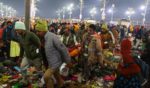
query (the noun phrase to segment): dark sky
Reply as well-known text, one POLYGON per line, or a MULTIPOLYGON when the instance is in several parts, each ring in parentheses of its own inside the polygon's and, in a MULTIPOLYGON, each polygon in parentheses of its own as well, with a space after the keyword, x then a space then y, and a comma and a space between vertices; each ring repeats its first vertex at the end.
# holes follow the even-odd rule
MULTIPOLYGON (((56 12, 57 9, 61 9, 64 5, 65 6, 70 3, 74 3, 76 8, 76 9, 73 10, 73 16, 74 18, 78 18, 79 10, 79 0, 40 0, 40 2, 38 2, 38 6, 39 12, 37 12, 37 16, 46 17, 50 17, 52 18, 57 17, 56 12)), ((126 11, 128 7, 131 7, 135 9, 136 13, 137 14, 134 14, 133 18, 136 19, 142 19, 141 12, 139 11, 139 7, 143 4, 145 0, 106 0, 108 1, 107 4, 107 8, 110 8, 113 2, 116 6, 114 16, 114 18, 124 18, 128 16, 125 15, 125 11, 126 11)), ((0 0, 0 2, 4 2, 3 3, 8 5, 11 6, 16 9, 18 13, 16 14, 19 16, 24 16, 24 0, 0 0)), ((100 8, 100 0, 84 0, 85 2, 84 10, 83 15, 85 18, 89 18, 90 16, 89 11, 92 7, 97 6, 95 7, 100 8)), ((98 14, 96 16, 97 19, 100 19, 100 15, 98 14)), ((149 9, 148 12, 147 16, 150 16, 149 9)), ((108 13, 107 18, 110 18, 110 14, 109 15, 108 13)), ((68 17, 68 15, 66 12, 66 17, 68 17)), ((149 20, 148 18, 150 17, 147 17, 148 21, 149 20)), ((101 12, 97 12, 99 13, 101 12)))

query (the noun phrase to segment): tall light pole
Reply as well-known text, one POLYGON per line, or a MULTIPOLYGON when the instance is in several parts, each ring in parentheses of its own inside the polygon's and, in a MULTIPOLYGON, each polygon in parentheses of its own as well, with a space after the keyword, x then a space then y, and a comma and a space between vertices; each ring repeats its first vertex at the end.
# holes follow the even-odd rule
POLYGON ((94 19, 94 15, 95 16, 97 12, 95 7, 94 7, 90 10, 90 14, 92 18, 93 19, 94 19))
POLYGON ((112 6, 108 11, 110 14, 111 12, 111 21, 109 22, 113 22, 114 12, 115 5, 113 3, 112 6))
POLYGON ((111 22, 113 22, 114 12, 115 4, 112 4, 112 11, 111 22))
POLYGON ((136 13, 135 12, 133 9, 134 8, 128 8, 128 9, 125 14, 128 15, 129 20, 131 21, 131 16, 136 13))
POLYGON ((61 12, 62 12, 59 8, 56 12, 59 20, 60 18, 61 20, 61 12))
POLYGON ((5 14, 5 17, 12 17, 14 12, 14 8, 11 7, 3 4, 4 3, 0 3, 0 14, 2 18, 5 14))
POLYGON ((31 0, 25 0, 25 22, 26 28, 29 32, 30 28, 30 17, 31 5, 31 0))
POLYGON ((65 15, 66 7, 63 7, 62 9, 62 13, 63 17, 62 15, 63 19, 65 19, 65 15))
POLYGON ((16 10, 12 9, 12 16, 15 17, 17 12, 16 10))
POLYGON ((145 22, 145 16, 146 16, 145 12, 146 6, 144 5, 143 4, 140 8, 140 10, 145 11, 140 14, 143 16, 142 23, 144 26, 145 22))
POLYGON ((144 13, 143 21, 143 25, 145 25, 146 18, 147 10, 149 4, 149 0, 146 0, 146 5, 144 13))
POLYGON ((3 10, 3 3, 0 3, 0 11, 2 18, 3 16, 2 17, 3 12, 2 14, 3 10))
POLYGON ((12 8, 10 7, 8 7, 8 17, 12 17, 12 8))
POLYGON ((105 11, 106 9, 106 0, 103 0, 103 7, 101 16, 103 17, 101 17, 103 21, 104 19, 105 21, 106 15, 105 11))
POLYGON ((32 18, 34 19, 36 15, 37 10, 38 12, 37 6, 37 2, 41 0, 31 0, 31 13, 30 13, 32 18))
POLYGON ((17 16, 17 12, 18 11, 14 10, 14 16, 17 16))
POLYGON ((69 19, 73 18, 72 17, 72 12, 74 4, 70 4, 67 9, 68 9, 69 13, 69 19))
POLYGON ((82 20, 83 14, 83 6, 84 0, 80 0, 80 12, 79 19, 82 20))
POLYGON ((7 17, 8 15, 8 6, 6 5, 3 6, 4 16, 7 17))

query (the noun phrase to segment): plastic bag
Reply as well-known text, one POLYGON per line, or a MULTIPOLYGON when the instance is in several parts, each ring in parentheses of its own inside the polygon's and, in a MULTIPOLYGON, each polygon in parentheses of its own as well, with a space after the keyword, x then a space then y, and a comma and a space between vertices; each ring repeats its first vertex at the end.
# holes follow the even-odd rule
POLYGON ((20 56, 20 47, 19 43, 15 42, 16 41, 11 41, 10 44, 10 57, 15 57, 20 56))
POLYGON ((61 75, 66 77, 66 75, 67 77, 69 73, 69 69, 70 68, 66 67, 66 63, 63 63, 60 68, 60 73, 61 75))
POLYGON ((20 67, 23 68, 28 65, 28 61, 26 57, 23 57, 20 67))

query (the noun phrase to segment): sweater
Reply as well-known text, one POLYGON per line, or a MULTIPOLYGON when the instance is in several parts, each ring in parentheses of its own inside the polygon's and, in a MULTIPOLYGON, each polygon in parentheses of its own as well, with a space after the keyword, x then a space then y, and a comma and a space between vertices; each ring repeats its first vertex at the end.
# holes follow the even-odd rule
POLYGON ((63 62, 70 63, 71 59, 70 58, 69 53, 67 49, 64 44, 60 41, 59 37, 53 33, 49 32, 48 31, 45 35, 44 40, 45 38, 45 47, 46 59, 47 57, 48 64, 51 69, 55 69, 59 68, 62 64, 63 62))
POLYGON ((27 31, 26 31, 24 35, 21 36, 20 40, 19 40, 22 47, 23 47, 25 54, 27 58, 32 60, 33 59, 38 58, 36 57, 40 57, 40 54, 37 52, 35 51, 40 48, 41 42, 40 44, 40 40, 34 33, 27 31))

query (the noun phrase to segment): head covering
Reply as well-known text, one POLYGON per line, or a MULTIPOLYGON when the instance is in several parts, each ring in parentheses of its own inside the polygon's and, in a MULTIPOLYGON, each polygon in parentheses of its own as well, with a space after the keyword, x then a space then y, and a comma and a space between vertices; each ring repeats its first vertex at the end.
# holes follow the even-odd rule
POLYGON ((134 30, 134 26, 132 25, 129 26, 130 32, 133 32, 134 30))
POLYGON ((18 29, 21 30, 26 30, 25 24, 23 22, 19 21, 18 20, 15 24, 15 28, 13 29, 18 30, 18 29))
POLYGON ((74 29, 76 33, 79 29, 79 25, 77 24, 74 25, 75 28, 74 29))
POLYGON ((132 74, 136 74, 140 72, 140 69, 138 65, 137 64, 133 64, 131 63, 135 63, 135 58, 134 60, 131 54, 130 50, 132 46, 131 45, 131 41, 128 39, 124 39, 121 44, 121 51, 123 62, 124 65, 121 64, 121 62, 118 66, 118 69, 121 74, 127 77, 131 76, 131 74, 134 75, 132 74), (124 66, 128 66, 129 67, 124 67, 124 66))
POLYGON ((94 30, 92 31, 96 31, 96 26, 94 24, 90 24, 89 27, 90 28, 94 30))
POLYGON ((130 53, 132 47, 131 42, 129 39, 124 39, 121 43, 121 52, 124 53, 130 53))
POLYGON ((101 28, 104 30, 108 30, 107 24, 104 23, 104 25, 103 23, 101 28))
POLYGON ((7 26, 8 24, 12 24, 12 23, 9 19, 9 21, 7 21, 7 26))
POLYGON ((43 20, 37 20, 35 28, 37 31, 48 31, 48 28, 47 21, 43 20))

